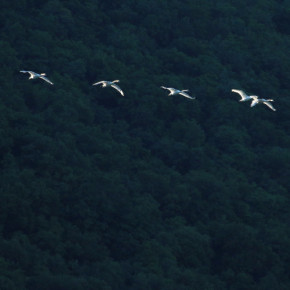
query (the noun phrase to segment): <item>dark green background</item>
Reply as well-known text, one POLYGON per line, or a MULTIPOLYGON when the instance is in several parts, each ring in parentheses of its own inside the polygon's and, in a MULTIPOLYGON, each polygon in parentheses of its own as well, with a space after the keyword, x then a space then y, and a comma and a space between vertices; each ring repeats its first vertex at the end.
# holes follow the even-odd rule
POLYGON ((0 2, 0 290, 7 290, 126 290, 211 290, 228 289, 261 290, 290 290, 290 229, 289 225, 290 153, 289 119, 290 111, 290 5, 288 1, 260 0, 219 1, 141 0, 104 1, 82 0, 53 1, 18 0, 0 2), (238 103, 239 95, 230 92, 234 88, 266 98, 274 98, 275 113, 262 104, 250 109, 250 102, 238 103), (189 90, 197 99, 192 101, 180 96, 168 96, 168 92, 161 89, 160 85, 189 90), (110 88, 92 87, 93 82, 119 79, 125 96, 110 88), (54 87, 41 80, 30 80, 18 70, 46 72, 54 87))

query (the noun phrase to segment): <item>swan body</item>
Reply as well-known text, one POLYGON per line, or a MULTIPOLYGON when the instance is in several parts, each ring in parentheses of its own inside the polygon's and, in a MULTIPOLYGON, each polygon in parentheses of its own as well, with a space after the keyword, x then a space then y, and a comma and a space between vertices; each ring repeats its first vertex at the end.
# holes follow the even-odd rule
POLYGON ((43 73, 39 74, 32 71, 25 71, 23 70, 19 72, 24 73, 29 73, 30 75, 29 79, 33 79, 40 78, 52 85, 54 84, 47 78, 45 73, 43 73))
POLYGON ((180 90, 172 88, 168 88, 168 87, 161 86, 161 88, 165 89, 170 91, 169 95, 175 95, 179 94, 187 98, 191 99, 195 99, 195 97, 191 97, 189 94, 185 93, 189 91, 190 90, 180 90))
POLYGON ((123 96, 124 96, 124 94, 120 87, 115 83, 119 82, 119 80, 115 80, 113 81, 100 81, 93 84, 91 85, 95 86, 93 85, 97 85, 101 84, 103 88, 104 87, 111 87, 115 89, 123 96))

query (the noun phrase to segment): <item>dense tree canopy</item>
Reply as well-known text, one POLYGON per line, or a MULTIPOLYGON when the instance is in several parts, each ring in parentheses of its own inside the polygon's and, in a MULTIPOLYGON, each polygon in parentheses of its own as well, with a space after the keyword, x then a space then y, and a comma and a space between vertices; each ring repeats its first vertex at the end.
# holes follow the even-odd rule
POLYGON ((290 289, 290 178, 290 120, 290 56, 290 4, 286 1, 269 0, 247 1, 213 1, 141 0, 105 1, 53 0, 47 1, 19 0, 15 1, 0 1, 0 60, 2 72, 0 82, 0 290, 65 290, 165 289, 169 290, 238 289, 257 290, 290 289), (230 92, 234 88, 275 100, 276 113, 262 104, 250 109, 250 102, 238 103, 239 95, 230 92), (44 71, 54 83, 54 87, 40 80, 29 80, 19 70, 44 71), (189 90, 196 100, 189 100, 179 96, 168 96, 168 92, 160 89, 161 85, 189 90), (110 88, 91 86, 94 81, 119 79, 125 96, 110 88))

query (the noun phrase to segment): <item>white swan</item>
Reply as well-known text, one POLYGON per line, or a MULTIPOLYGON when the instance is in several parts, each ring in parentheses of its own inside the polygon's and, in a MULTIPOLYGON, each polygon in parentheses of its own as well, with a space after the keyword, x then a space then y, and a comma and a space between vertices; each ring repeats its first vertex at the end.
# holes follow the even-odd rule
POLYGON ((246 94, 241 90, 232 89, 232 92, 238 93, 241 97, 241 99, 239 101, 241 102, 251 100, 253 99, 253 96, 249 96, 246 94))
POLYGON ((30 75, 29 79, 33 79, 40 78, 49 83, 52 85, 54 84, 46 77, 45 78, 46 74, 44 73, 39 74, 32 71, 19 71, 22 73, 29 73, 30 75))
POLYGON ((191 99, 195 99, 195 97, 191 97, 189 94, 185 93, 189 91, 190 90, 180 90, 172 88, 168 88, 168 87, 161 86, 161 88, 166 89, 170 91, 169 95, 175 95, 179 94, 187 98, 191 99))
POLYGON ((93 85, 97 85, 102 84, 102 87, 111 87, 115 89, 123 96, 124 96, 124 94, 120 87, 114 83, 119 82, 119 80, 115 80, 113 81, 100 81, 96 83, 92 84, 93 85))
POLYGON ((270 108, 271 110, 276 111, 276 109, 271 105, 273 104, 269 103, 275 101, 272 99, 260 99, 256 96, 252 96, 253 102, 252 100, 251 107, 253 107, 258 104, 264 104, 270 108))

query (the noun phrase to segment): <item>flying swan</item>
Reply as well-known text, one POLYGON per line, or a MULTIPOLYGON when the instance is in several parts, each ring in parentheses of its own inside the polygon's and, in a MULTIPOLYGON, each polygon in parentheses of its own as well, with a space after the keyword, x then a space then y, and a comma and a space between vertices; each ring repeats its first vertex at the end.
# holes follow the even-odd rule
POLYGON ((92 84, 93 86, 96 85, 102 84, 102 87, 111 87, 115 89, 123 96, 124 96, 124 94, 120 87, 114 83, 119 82, 119 80, 115 80, 113 81, 100 81, 93 84, 92 84))
POLYGON ((52 85, 54 84, 47 78, 45 73, 43 73, 39 74, 32 71, 19 71, 22 73, 29 73, 30 75, 29 79, 33 79, 40 78, 52 85))
POLYGON ((276 109, 271 105, 273 104, 269 103, 275 101, 272 99, 262 99, 262 98, 260 99, 256 96, 252 96, 253 102, 252 100, 251 107, 253 107, 258 104, 264 104, 270 108, 271 110, 276 111, 276 109))
POLYGON ((175 95, 179 94, 187 98, 191 99, 195 99, 195 97, 191 97, 189 94, 185 93, 189 91, 190 90, 178 90, 173 88, 169 88, 167 87, 161 86, 161 88, 166 89, 170 91, 169 95, 175 95))

